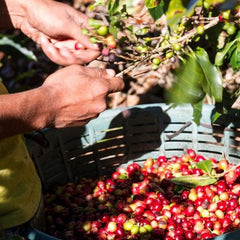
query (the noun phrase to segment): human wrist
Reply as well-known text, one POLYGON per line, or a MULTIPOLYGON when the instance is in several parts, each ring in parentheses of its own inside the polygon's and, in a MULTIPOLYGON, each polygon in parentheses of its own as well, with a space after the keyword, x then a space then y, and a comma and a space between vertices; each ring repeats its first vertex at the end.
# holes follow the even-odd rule
POLYGON ((53 112, 51 106, 51 102, 49 94, 46 89, 36 88, 28 91, 11 94, 6 94, 0 95, 1 108, 0 115, 0 139, 18 134, 39 130, 44 128, 50 126, 52 117, 51 113, 53 112))
POLYGON ((21 21, 21 20, 25 15, 25 6, 29 0, 23 1, 25 0, 16 0, 18 1, 12 0, 0 0, 0 28, 19 28, 16 26, 18 26, 21 21))
POLYGON ((33 9, 38 9, 37 4, 45 1, 43 0, 0 0, 0 19, 4 19, 1 21, 0 28, 9 28, 10 24, 12 28, 21 29, 21 25, 24 19, 29 17, 33 9))
POLYGON ((29 124, 33 130, 37 130, 42 129, 46 127, 50 127, 54 125, 53 121, 54 117, 54 106, 52 96, 52 94, 49 88, 43 87, 38 87, 40 88, 33 89, 31 93, 33 101, 29 101, 30 106, 29 107, 30 111, 30 115, 33 112, 32 119, 29 123, 29 124))

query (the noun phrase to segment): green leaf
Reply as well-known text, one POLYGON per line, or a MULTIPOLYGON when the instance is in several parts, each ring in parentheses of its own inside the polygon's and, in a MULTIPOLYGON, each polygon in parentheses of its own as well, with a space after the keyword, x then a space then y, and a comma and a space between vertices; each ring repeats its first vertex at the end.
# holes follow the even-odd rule
POLYGON ((231 58, 230 59, 230 64, 234 70, 235 71, 236 71, 240 70, 240 43, 238 42, 237 46, 232 54, 231 58))
POLYGON ((190 5, 186 5, 186 1, 182 0, 172 0, 171 2, 170 0, 169 6, 166 12, 165 13, 168 23, 168 24, 170 28, 174 28, 180 21, 183 16, 186 17, 188 17, 192 15, 194 11, 196 5, 200 4, 202 1, 203 0, 198 0, 194 2, 194 3, 190 5))
POLYGON ((193 121, 198 125, 200 124, 200 120, 202 116, 202 110, 204 99, 203 99, 197 103, 192 105, 193 109, 193 121))
POLYGON ((185 176, 184 176, 168 179, 171 182, 175 183, 175 184, 191 188, 194 187, 199 186, 203 186, 212 184, 216 183, 217 179, 209 176, 199 176, 187 175, 185 176))
POLYGON ((206 160, 204 161, 199 162, 196 164, 197 168, 203 169, 202 170, 207 173, 208 173, 209 176, 211 176, 212 166, 212 161, 210 160, 206 160))
POLYGON ((222 99, 223 86, 222 85, 222 79, 220 71, 211 63, 209 59, 208 54, 203 48, 198 47, 196 52, 196 56, 199 64, 201 67, 204 77, 202 84, 202 86, 206 93, 211 97, 213 96, 217 102, 220 102, 222 99))
MULTIPOLYGON (((148 10, 150 14, 155 21, 161 17, 164 13, 162 4, 161 4, 157 5, 157 6, 153 8, 149 8, 148 10)), ((163 4, 164 6, 164 3, 163 4)))
POLYGON ((192 55, 188 57, 188 58, 185 62, 181 64, 179 68, 174 72, 174 78, 173 86, 169 89, 165 91, 165 95, 166 101, 170 103, 174 103, 178 104, 185 103, 195 104, 202 100, 205 96, 205 94, 200 83, 203 81, 204 76, 196 58, 192 55))
POLYGON ((217 66, 222 66, 223 62, 231 47, 235 44, 236 44, 237 39, 236 39, 232 41, 228 43, 227 43, 222 51, 218 52, 217 53, 215 57, 215 63, 213 63, 217 66))
POLYGON ((222 114, 218 112, 215 112, 212 117, 212 121, 213 123, 217 121, 218 118, 222 116, 222 114))
POLYGON ((0 50, 4 52, 9 55, 17 57, 21 57, 24 56, 31 60, 37 61, 37 59, 33 52, 24 47, 23 47, 19 44, 15 42, 9 38, 5 36, 0 39, 0 50))
POLYGON ((119 6, 119 0, 108 0, 107 3, 108 8, 108 12, 110 16, 114 15, 118 10, 119 6))

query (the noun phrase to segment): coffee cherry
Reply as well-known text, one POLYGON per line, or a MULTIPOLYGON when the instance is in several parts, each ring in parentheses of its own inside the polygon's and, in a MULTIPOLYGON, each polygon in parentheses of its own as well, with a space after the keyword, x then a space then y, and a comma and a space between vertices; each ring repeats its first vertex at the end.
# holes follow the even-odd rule
POLYGON ((141 28, 143 29, 138 29, 135 34, 139 36, 141 36, 146 35, 149 31, 149 29, 147 28, 141 28))
POLYGON ((161 61, 160 60, 158 57, 154 57, 152 60, 152 63, 156 65, 159 65, 161 61))
POLYGON ((81 31, 81 34, 84 35, 88 35, 89 34, 89 30, 85 28, 84 27, 81 31))
POLYGON ((230 170, 225 176, 225 179, 228 184, 232 184, 236 181, 237 177, 237 175, 235 171, 234 170, 230 170))
POLYGON ((83 224, 83 230, 87 232, 90 231, 90 230, 92 226, 91 222, 89 221, 85 221, 83 224))
POLYGON ((143 53, 147 52, 148 48, 147 50, 147 46, 143 45, 137 45, 136 49, 137 49, 138 52, 143 53))
POLYGON ((101 26, 100 22, 99 21, 92 18, 89 18, 88 20, 88 24, 89 26, 94 28, 97 29, 101 26))
POLYGON ((82 50, 86 48, 81 44, 82 43, 76 42, 74 46, 75 50, 82 50))
POLYGON ((230 26, 229 24, 227 28, 227 32, 230 36, 231 35, 235 34, 236 31, 236 27, 235 26, 230 24, 230 26))
POLYGON ((101 53, 102 53, 103 56, 108 56, 110 52, 109 48, 103 48, 101 53))
POLYGON ((94 44, 97 43, 101 42, 95 37, 91 36, 89 39, 90 42, 94 44))
POLYGON ((172 57, 173 55, 173 51, 169 50, 168 52, 167 50, 165 57, 168 59, 172 57))
POLYGON ((113 233, 114 232, 117 230, 117 223, 112 221, 108 223, 107 228, 108 231, 113 233))
POLYGON ((205 31, 203 26, 202 25, 198 25, 200 26, 197 26, 196 30, 197 34, 202 35, 204 32, 205 31))
POLYGON ((230 10, 225 10, 227 11, 223 11, 222 14, 221 14, 223 19, 227 19, 227 21, 230 17, 230 10))
MULTIPOLYGON (((219 163, 213 158, 214 165, 218 170, 220 180, 214 184, 203 186, 197 186, 190 189, 179 188, 167 179, 170 176, 194 175, 201 170, 196 164, 205 160, 204 156, 196 154, 193 149, 187 149, 187 153, 179 157, 174 155, 168 159, 164 156, 160 156, 156 159, 149 157, 141 165, 133 161, 125 167, 121 166, 109 177, 100 177, 96 179, 83 179, 76 184, 68 183, 64 186, 57 187, 52 198, 50 194, 46 195, 48 230, 50 234, 58 238, 64 237, 68 240, 76 239, 78 235, 84 239, 101 239, 105 240, 110 239, 114 240, 127 239, 141 239, 148 240, 152 239, 179 240, 204 239, 217 236, 240 227, 240 185, 237 181, 240 169, 225 159, 221 159, 219 163)), ((202 175, 207 176, 207 172, 201 171, 202 175)))
POLYGON ((108 34, 110 35, 107 35, 105 39, 105 43, 107 46, 108 47, 111 49, 112 49, 116 48, 117 44, 113 36, 114 35, 108 34))
POLYGON ((173 50, 177 52, 181 50, 181 44, 179 43, 174 43, 173 46, 173 50))
POLYGON ((132 222, 128 221, 124 223, 123 226, 124 230, 129 231, 131 231, 132 227, 133 229, 134 224, 132 222))
POLYGON ((96 31, 98 35, 102 36, 106 36, 108 33, 108 27, 104 25, 102 25, 96 30, 98 31, 96 31))
POLYGON ((108 61, 110 62, 114 62, 116 58, 115 54, 114 53, 110 53, 109 56, 108 61))

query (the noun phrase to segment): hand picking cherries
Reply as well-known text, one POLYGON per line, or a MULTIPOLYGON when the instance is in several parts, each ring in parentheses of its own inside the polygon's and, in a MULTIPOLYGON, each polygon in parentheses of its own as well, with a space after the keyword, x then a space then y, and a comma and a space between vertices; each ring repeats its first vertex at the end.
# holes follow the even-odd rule
POLYGON ((188 149, 183 156, 172 156, 169 160, 164 156, 160 156, 156 159, 149 158, 142 162, 132 162, 125 167, 121 166, 109 176, 100 176, 96 179, 90 178, 81 178, 76 183, 70 182, 62 186, 54 186, 45 196, 47 233, 60 239, 78 240, 82 239, 105 240, 125 240, 129 239, 144 240, 192 240, 207 239, 240 228, 240 166, 233 164, 223 157, 218 161, 213 158, 206 158, 202 155, 197 154, 193 149, 188 149))

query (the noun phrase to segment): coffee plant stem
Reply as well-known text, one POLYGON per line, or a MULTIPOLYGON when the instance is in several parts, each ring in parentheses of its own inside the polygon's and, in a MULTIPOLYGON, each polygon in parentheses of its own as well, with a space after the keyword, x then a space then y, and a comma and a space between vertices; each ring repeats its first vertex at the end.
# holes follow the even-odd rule
MULTIPOLYGON (((154 49, 151 51, 151 55, 147 54, 149 55, 143 57, 141 56, 135 63, 117 74, 117 76, 123 76, 123 75, 128 73, 133 69, 145 62, 151 60, 155 56, 157 56, 153 54, 159 54, 168 49, 172 47, 172 44, 177 43, 183 43, 188 40, 195 36, 197 33, 196 28, 193 29, 193 30, 176 40, 172 41, 168 44, 164 46, 158 47, 154 49)), ((218 16, 213 18, 211 18, 211 20, 208 24, 204 25, 204 30, 206 30, 218 24, 219 20, 218 16)))

